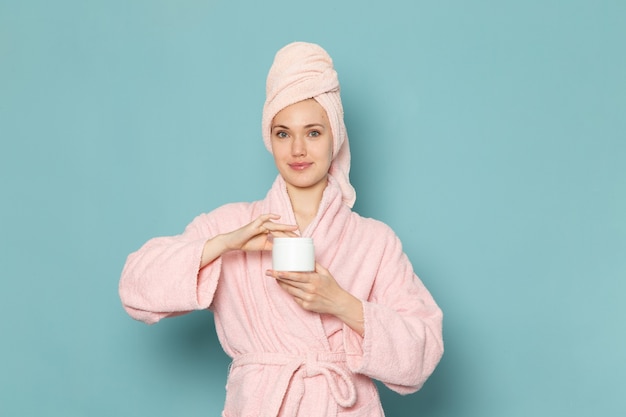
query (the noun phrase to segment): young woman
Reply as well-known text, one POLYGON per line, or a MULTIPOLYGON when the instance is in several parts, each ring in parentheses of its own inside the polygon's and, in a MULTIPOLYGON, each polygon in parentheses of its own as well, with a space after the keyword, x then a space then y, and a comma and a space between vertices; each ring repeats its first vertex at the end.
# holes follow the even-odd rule
POLYGON ((273 155, 279 174, 264 201, 229 204, 195 218, 179 236, 153 238, 127 259, 120 282, 120 294, 124 307, 133 318, 149 323, 197 309, 212 309, 221 346, 233 360, 228 377, 224 416, 384 416, 373 378, 402 395, 417 391, 431 374, 443 354, 442 313, 414 271, 394 232, 381 222, 361 217, 351 210, 356 195, 349 181, 350 155, 337 76, 330 57, 319 45, 298 42, 286 46, 277 53, 267 80, 267 94, 262 123, 264 143, 273 155), (271 253, 273 237, 313 237, 316 263, 314 272, 272 271, 271 253))

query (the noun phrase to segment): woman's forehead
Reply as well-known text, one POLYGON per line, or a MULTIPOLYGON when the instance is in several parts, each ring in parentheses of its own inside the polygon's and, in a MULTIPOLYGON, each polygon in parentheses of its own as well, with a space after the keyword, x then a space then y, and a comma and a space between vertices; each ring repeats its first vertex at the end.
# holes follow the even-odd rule
POLYGON ((277 113, 273 120, 273 125, 280 124, 307 125, 314 123, 327 125, 329 122, 325 109, 314 99, 308 99, 293 104, 286 107, 277 113))

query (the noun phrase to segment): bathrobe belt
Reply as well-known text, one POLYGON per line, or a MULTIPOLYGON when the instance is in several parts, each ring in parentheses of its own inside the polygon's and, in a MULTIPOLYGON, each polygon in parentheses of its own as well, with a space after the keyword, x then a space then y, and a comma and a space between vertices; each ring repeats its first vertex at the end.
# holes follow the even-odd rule
POLYGON ((357 396, 356 389, 350 374, 345 368, 346 359, 345 353, 311 352, 301 356, 281 353, 255 353, 239 355, 233 360, 231 368, 250 365, 282 366, 276 384, 266 406, 263 411, 262 417, 277 417, 282 407, 285 416, 295 416, 304 393, 304 379, 321 375, 325 377, 331 394, 336 402, 328 401, 327 410, 320 403, 319 416, 331 416, 337 414, 337 405, 346 408, 353 406, 356 402, 357 396), (338 384, 337 376, 343 384, 338 384))

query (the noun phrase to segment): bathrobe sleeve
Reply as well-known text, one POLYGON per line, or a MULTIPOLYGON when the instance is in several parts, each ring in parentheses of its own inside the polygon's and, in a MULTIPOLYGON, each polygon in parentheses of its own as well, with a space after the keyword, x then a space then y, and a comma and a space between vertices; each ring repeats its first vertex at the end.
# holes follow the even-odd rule
POLYGON ((419 390, 434 370, 443 353, 442 322, 442 313, 429 292, 413 271, 412 265, 403 251, 400 241, 392 231, 385 226, 375 235, 379 237, 387 235, 387 239, 376 239, 384 242, 379 261, 379 265, 370 295, 363 303, 365 333, 363 338, 346 326, 344 330, 344 342, 348 355, 348 364, 353 372, 364 374, 382 382, 391 389, 401 394, 407 394, 419 390))
POLYGON ((154 238, 145 243, 139 250, 129 255, 123 269, 119 285, 119 293, 123 306, 131 317, 149 324, 153 324, 166 317, 179 315, 195 310, 206 309, 211 306, 221 272, 222 264, 222 256, 200 270, 200 264, 205 242, 221 232, 219 228, 234 226, 237 222, 239 207, 234 204, 217 209, 211 213, 201 215, 195 218, 180 235, 154 238))

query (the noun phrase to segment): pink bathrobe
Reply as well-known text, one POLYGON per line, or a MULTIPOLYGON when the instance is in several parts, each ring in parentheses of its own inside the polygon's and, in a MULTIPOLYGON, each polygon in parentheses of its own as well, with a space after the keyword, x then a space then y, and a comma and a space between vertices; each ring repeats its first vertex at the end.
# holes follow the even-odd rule
POLYGON ((199 265, 204 244, 211 237, 237 229, 265 213, 281 214, 280 223, 296 224, 284 181, 279 175, 265 199, 257 202, 229 204, 197 217, 179 236, 154 238, 128 257, 120 282, 120 294, 124 307, 133 318, 152 324, 163 318, 199 309, 213 310, 219 339, 224 350, 233 360, 228 379, 224 417, 281 416, 384 416, 373 378, 381 381, 394 391, 405 394, 417 391, 433 371, 443 353, 442 313, 425 287, 414 273, 397 237, 389 227, 378 221, 361 217, 342 202, 342 193, 336 181, 330 176, 317 216, 302 235, 313 237, 317 262, 326 267, 341 286, 363 302, 365 334, 363 338, 334 316, 316 314, 303 310, 265 271, 271 268, 271 252, 229 252, 199 271, 199 265))

